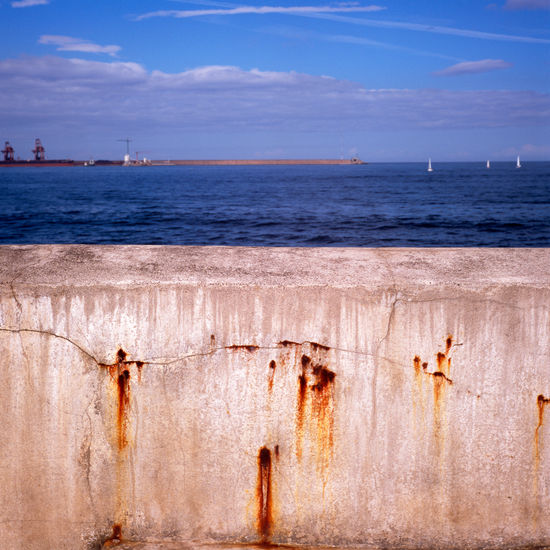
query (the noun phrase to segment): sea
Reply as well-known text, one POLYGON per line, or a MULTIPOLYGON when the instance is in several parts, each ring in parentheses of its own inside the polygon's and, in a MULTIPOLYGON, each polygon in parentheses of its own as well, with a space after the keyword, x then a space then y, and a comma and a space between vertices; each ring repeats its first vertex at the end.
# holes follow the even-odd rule
POLYGON ((488 170, 484 162, 468 163, 433 163, 434 172, 427 172, 427 163, 373 163, 361 165, 191 166, 125 167, 117 166, 0 168, 0 244, 32 244, 63 243, 332 247, 550 247, 550 162, 525 162, 517 169, 514 162, 494 162, 488 170))

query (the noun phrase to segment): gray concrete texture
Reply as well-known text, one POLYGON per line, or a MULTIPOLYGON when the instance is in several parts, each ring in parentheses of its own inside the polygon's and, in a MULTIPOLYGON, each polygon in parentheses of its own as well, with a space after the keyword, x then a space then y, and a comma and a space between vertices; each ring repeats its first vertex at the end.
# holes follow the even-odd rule
POLYGON ((315 249, 194 247, 0 246, 0 426, 0 538, 5 549, 184 548, 225 544, 359 546, 390 548, 521 548, 550 546, 550 249, 315 249))

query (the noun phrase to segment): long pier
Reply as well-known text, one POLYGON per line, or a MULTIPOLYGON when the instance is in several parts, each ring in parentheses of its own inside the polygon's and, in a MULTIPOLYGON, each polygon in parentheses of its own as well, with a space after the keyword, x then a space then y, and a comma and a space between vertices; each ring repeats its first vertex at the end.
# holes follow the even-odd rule
POLYGON ((209 166, 252 165, 339 165, 366 164, 358 158, 352 158, 350 159, 244 159, 240 160, 236 159, 216 160, 152 160, 150 165, 163 166, 181 165, 184 166, 209 166))
MULTIPOLYGON (((96 160, 94 166, 142 166, 249 166, 256 165, 260 166, 267 165, 353 165, 368 164, 357 158, 349 159, 232 159, 210 160, 206 159, 202 160, 149 160, 145 161, 141 160, 136 161, 132 160, 129 164, 125 164, 120 160, 96 160)), ((37 161, 19 161, 0 161, 0 167, 62 167, 85 166, 89 164, 89 161, 79 160, 37 161)))

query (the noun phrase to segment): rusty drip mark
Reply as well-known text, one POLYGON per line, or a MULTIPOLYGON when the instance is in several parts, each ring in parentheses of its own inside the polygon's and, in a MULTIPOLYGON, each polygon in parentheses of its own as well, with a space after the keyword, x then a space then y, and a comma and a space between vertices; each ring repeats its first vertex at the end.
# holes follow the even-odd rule
POLYGON ((298 388, 297 411, 296 423, 297 427, 296 454, 298 460, 301 460, 302 452, 302 440, 303 436, 305 412, 307 397, 307 389, 308 381, 305 369, 303 367, 302 373, 298 378, 298 388))
POLYGON ((127 414, 130 404, 130 372, 125 368, 118 377, 118 409, 117 420, 118 442, 119 451, 125 448, 128 442, 127 437, 127 422, 128 424, 127 414))
POLYGON ((144 363, 140 361, 137 361, 135 362, 138 373, 138 382, 141 382, 141 378, 142 370, 144 363))
MULTIPOLYGON (((333 448, 333 432, 334 425, 333 402, 334 397, 333 390, 333 385, 336 374, 323 365, 317 364, 312 367, 313 374, 316 378, 315 383, 310 387, 313 391, 313 412, 317 422, 317 432, 318 442, 324 455, 333 448), (325 447, 328 443, 328 449, 325 447)), ((328 459, 324 459, 325 464, 328 459)))
POLYGON ((449 356, 449 354, 453 345, 453 340, 452 335, 448 335, 446 339, 446 349, 445 353, 439 352, 437 354, 437 364, 438 368, 437 370, 443 373, 448 377, 450 375, 451 365, 451 359, 449 356))
POLYGON ((119 349, 117 353, 117 362, 120 363, 124 362, 126 360, 127 354, 123 349, 119 349))
POLYGON ((317 379, 317 383, 314 389, 321 390, 325 389, 328 385, 334 381, 336 374, 322 365, 315 365, 313 368, 313 373, 317 379))
POLYGON ((116 546, 120 545, 123 540, 122 535, 122 528, 120 524, 114 524, 112 527, 112 533, 110 537, 103 542, 103 548, 107 548, 116 546))
POLYGON ((535 454, 537 469, 540 459, 540 437, 539 433, 540 429, 543 425, 544 415, 544 410, 546 405, 550 404, 550 398, 547 398, 540 394, 537 397, 538 419, 538 423, 535 432, 535 454))
MULTIPOLYGON (((415 371, 415 374, 418 376, 420 374, 421 370, 421 360, 419 356, 415 356, 413 360, 414 367, 415 371)), ((427 363, 426 366, 427 368, 427 363)))
POLYGON ((273 384, 275 373, 275 372, 277 365, 275 361, 276 360, 271 360, 269 364, 269 368, 268 385, 268 390, 271 394, 273 388, 273 384))
POLYGON ((272 510, 272 498, 271 475, 272 466, 271 461, 271 453, 269 449, 264 446, 260 450, 258 456, 258 471, 257 494, 257 525, 262 544, 268 542, 272 532, 273 523, 272 510))
POLYGON ((309 429, 316 443, 318 456, 318 466, 323 475, 323 486, 327 480, 325 476, 332 452, 334 441, 334 383, 336 374, 326 366, 326 353, 330 348, 314 342, 308 342, 311 351, 310 355, 303 354, 300 359, 301 373, 298 377, 296 424, 296 455, 299 462, 302 456, 302 444, 307 420, 309 429), (309 405, 309 421, 306 414, 309 405))
MULTIPOLYGON (((436 411, 436 415, 439 419, 440 398, 442 387, 443 381, 442 376, 436 376, 436 373, 428 373, 434 376, 434 383, 433 387, 434 395, 434 404, 436 411)), ((441 375, 443 373, 437 372, 438 375, 441 375)))
POLYGON ((445 390, 447 384, 452 385, 454 381, 450 378, 451 360, 449 354, 453 344, 452 336, 448 335, 445 341, 445 353, 441 352, 437 352, 436 359, 437 366, 435 371, 428 371, 428 362, 422 362, 419 356, 413 357, 413 363, 415 374, 416 384, 419 392, 422 392, 422 381, 421 372, 433 378, 433 413, 434 417, 433 422, 434 433, 440 455, 443 449, 442 432, 444 420, 444 411, 442 401, 445 390))

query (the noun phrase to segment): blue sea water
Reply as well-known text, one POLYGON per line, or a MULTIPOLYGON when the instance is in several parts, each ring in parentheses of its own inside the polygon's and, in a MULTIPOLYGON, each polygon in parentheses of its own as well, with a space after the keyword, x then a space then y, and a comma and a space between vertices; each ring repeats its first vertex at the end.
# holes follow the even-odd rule
POLYGON ((526 162, 517 170, 513 162, 493 163, 489 170, 481 163, 434 163, 434 172, 428 173, 424 163, 408 163, 331 166, 276 166, 52 167, 0 168, 0 244, 57 243, 298 246, 454 246, 550 247, 550 162, 526 162))

